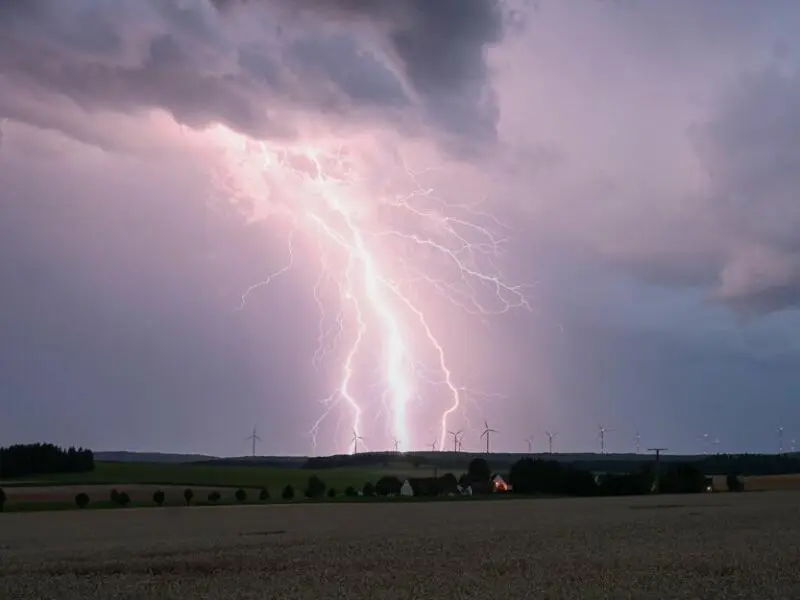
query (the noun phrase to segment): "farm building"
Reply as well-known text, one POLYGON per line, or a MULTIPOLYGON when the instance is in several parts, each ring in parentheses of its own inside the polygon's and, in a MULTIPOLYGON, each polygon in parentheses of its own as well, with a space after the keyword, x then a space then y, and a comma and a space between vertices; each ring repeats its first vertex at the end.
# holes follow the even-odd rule
POLYGON ((511 490, 511 486, 505 481, 501 475, 497 474, 492 478, 495 493, 496 492, 506 492, 511 490))

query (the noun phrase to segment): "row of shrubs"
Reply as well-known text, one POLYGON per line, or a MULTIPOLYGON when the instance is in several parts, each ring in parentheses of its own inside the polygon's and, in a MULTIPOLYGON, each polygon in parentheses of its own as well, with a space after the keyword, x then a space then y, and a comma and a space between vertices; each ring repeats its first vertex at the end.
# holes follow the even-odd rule
MULTIPOLYGON (((306 487, 303 491, 303 495, 308 499, 334 498, 340 495, 334 487, 328 488, 324 482, 317 476, 311 476, 306 487)), ((344 495, 348 497, 356 497, 360 495, 371 496, 379 495, 374 484, 367 483, 360 492, 354 486, 348 486, 344 491, 344 495)), ((131 504, 131 497, 127 492, 112 489, 108 499, 115 505, 125 507, 131 504)), ((88 507, 91 501, 89 495, 85 493, 78 493, 74 499, 76 505, 82 509, 88 507)), ((292 485, 286 485, 281 492, 280 498, 287 501, 292 500, 298 495, 292 485)), ((152 494, 152 502, 159 506, 163 506, 166 500, 166 493, 161 489, 152 494)), ((195 493, 191 488, 187 488, 182 492, 183 501, 187 506, 195 502, 195 493)), ((238 488, 234 495, 237 502, 244 503, 248 501, 248 492, 243 488, 238 488)), ((207 496, 208 503, 215 504, 222 500, 222 496, 219 491, 211 491, 207 496)), ((267 488, 260 488, 257 497, 259 501, 264 502, 272 498, 267 488)), ((2 512, 6 499, 5 491, 0 487, 0 512, 2 512)))
MULTIPOLYGON (((328 488, 319 477, 311 476, 303 493, 305 497, 315 499, 324 497, 335 498, 338 494, 336 488, 328 488)), ((123 507, 128 506, 131 502, 129 493, 112 489, 109 498, 113 504, 123 507)), ((280 496, 283 500, 293 500, 296 496, 295 488, 291 485, 287 485, 283 489, 280 496)), ((85 493, 78 493, 75 498, 76 505, 80 508, 86 508, 90 502, 89 496, 85 493)), ((192 504, 195 500, 195 493, 190 487, 182 492, 183 501, 187 506, 192 504)), ((166 493, 162 490, 157 490, 152 497, 153 503, 162 507, 166 500, 166 493)), ((234 495, 237 502, 244 503, 248 501, 248 492, 243 488, 238 488, 234 495)), ((221 501, 222 497, 219 491, 211 491, 207 497, 208 503, 215 504, 221 501)), ((261 488, 258 493, 258 500, 264 502, 270 500, 271 496, 267 488, 261 488)), ((346 496, 359 496, 355 488, 349 486, 344 492, 346 496)), ((366 485, 364 490, 374 496, 374 491, 370 492, 371 483, 366 485)))

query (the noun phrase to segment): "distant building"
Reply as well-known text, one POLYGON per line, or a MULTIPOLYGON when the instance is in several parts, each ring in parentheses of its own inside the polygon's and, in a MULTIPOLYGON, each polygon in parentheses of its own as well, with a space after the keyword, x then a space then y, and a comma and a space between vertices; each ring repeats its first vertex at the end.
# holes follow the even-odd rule
POLYGON ((497 474, 492 478, 493 487, 495 492, 507 492, 511 490, 511 486, 503 479, 501 475, 497 474))

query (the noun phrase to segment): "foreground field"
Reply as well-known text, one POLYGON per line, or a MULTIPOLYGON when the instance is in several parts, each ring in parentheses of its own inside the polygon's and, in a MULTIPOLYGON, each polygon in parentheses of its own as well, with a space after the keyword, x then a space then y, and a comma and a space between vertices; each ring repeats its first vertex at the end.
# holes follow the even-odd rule
POLYGON ((800 598, 800 577, 795 566, 800 547, 800 517, 798 493, 766 493, 572 500, 529 500, 481 503, 276 505, 263 507, 189 508, 0 515, 0 598, 160 599, 184 598, 380 599, 637 598, 760 598, 800 598))

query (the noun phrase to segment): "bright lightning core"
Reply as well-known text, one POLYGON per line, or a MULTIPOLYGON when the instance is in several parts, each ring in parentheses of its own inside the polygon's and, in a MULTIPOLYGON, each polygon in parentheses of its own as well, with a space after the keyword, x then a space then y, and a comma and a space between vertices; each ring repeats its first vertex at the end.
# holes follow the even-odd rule
POLYGON ((254 207, 256 214, 280 214, 292 227, 288 237, 289 259, 285 267, 248 289, 242 297, 243 308, 249 295, 293 267, 296 235, 307 235, 320 255, 321 269, 313 290, 320 312, 318 348, 313 361, 315 367, 338 344, 344 345, 336 368, 338 382, 311 430, 315 447, 318 428, 335 407, 346 408, 350 426, 337 442, 343 451, 353 451, 352 436, 364 437, 358 446, 378 448, 374 431, 365 431, 368 412, 385 419, 385 434, 401 451, 430 446, 433 433, 439 448, 445 447, 452 419, 463 419, 467 390, 450 368, 446 347, 439 338, 437 323, 424 306, 425 289, 436 292, 459 309, 480 317, 529 307, 521 285, 506 284, 494 262, 503 246, 496 233, 503 225, 474 207, 446 202, 419 184, 416 176, 408 170, 408 178, 416 187, 404 197, 371 193, 357 168, 357 161, 340 148, 300 145, 274 147, 266 143, 250 141, 220 126, 212 131, 226 154, 224 181, 227 194, 254 207), (438 406, 435 421, 422 427, 412 427, 409 414, 416 403, 438 406), (335 290, 336 302, 328 306, 324 290, 335 290), (375 380, 370 386, 357 383, 367 378, 375 380))

